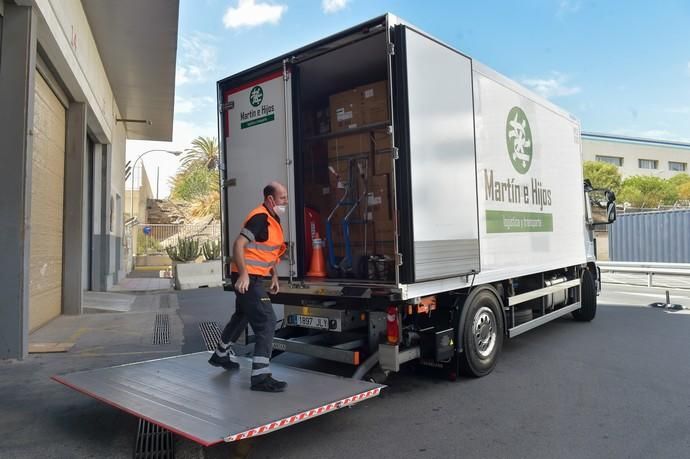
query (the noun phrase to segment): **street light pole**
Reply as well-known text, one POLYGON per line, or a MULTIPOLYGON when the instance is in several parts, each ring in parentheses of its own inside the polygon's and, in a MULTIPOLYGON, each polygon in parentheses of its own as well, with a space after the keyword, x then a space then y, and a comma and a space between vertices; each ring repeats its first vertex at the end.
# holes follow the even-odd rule
POLYGON ((179 156, 184 152, 176 150, 154 149, 144 152, 139 155, 136 159, 132 166, 132 171, 131 175, 132 179, 132 184, 130 194, 130 198, 131 203, 130 210, 130 218, 134 218, 134 194, 135 180, 136 166, 140 159, 145 155, 154 151, 167 153, 175 156, 179 156))

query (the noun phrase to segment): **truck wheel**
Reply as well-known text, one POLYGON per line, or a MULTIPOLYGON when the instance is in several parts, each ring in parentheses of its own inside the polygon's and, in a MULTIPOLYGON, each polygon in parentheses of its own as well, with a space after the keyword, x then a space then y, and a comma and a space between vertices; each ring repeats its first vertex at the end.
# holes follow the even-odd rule
POLYGON ((500 302, 494 294, 487 290, 482 290, 469 297, 464 322, 460 325, 462 329, 462 337, 463 353, 458 356, 460 373, 473 377, 481 377, 490 373, 494 368, 503 343, 504 333, 503 319, 500 302))
POLYGON ((575 320, 586 322, 593 320, 596 314, 597 304, 597 294, 594 280, 590 271, 588 270, 584 270, 581 276, 581 309, 572 312, 572 315, 575 320))

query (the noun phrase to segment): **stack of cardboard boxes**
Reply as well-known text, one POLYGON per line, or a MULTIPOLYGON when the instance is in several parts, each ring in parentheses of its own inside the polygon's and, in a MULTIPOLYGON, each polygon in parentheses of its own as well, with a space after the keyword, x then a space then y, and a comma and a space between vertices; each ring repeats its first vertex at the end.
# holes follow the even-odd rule
POLYGON ((305 202, 319 210, 324 222, 347 192, 347 201, 358 203, 354 211, 351 204, 339 207, 334 214, 332 235, 335 256, 340 257, 345 256, 345 244, 342 222, 350 211, 350 240, 354 263, 363 256, 380 255, 393 256, 394 224, 391 202, 392 140, 385 127, 390 122, 387 81, 381 81, 334 94, 329 99, 328 117, 323 110, 312 111, 304 122, 306 129, 315 135, 324 134, 324 120, 329 119, 331 136, 327 142, 314 142, 305 148, 305 202), (359 129, 357 134, 347 134, 351 129, 359 129), (372 127, 362 132, 362 127, 372 127))

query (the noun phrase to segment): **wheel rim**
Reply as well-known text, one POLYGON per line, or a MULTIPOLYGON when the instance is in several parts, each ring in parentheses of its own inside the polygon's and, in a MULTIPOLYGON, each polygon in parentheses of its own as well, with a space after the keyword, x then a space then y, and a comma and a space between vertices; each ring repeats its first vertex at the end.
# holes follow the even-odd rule
POLYGON ((477 311, 474 316, 472 329, 475 346, 480 357, 485 358, 491 355, 496 345, 497 332, 496 331, 496 319, 492 310, 485 306, 477 311))

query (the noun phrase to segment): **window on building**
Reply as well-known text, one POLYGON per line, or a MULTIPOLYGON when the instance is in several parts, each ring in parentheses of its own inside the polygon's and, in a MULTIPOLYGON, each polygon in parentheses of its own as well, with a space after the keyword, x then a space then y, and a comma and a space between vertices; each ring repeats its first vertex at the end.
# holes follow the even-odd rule
POLYGON ((685 172, 687 169, 687 163, 683 162, 679 162, 669 161, 669 170, 672 171, 685 172))
POLYGON ((638 160, 639 164, 639 168, 642 169, 657 169, 658 167, 658 160, 640 159, 638 160))
POLYGON ((623 164, 623 158, 621 157, 610 156, 596 155, 596 158, 595 156, 596 161, 601 162, 612 164, 616 166, 621 167, 623 164))

